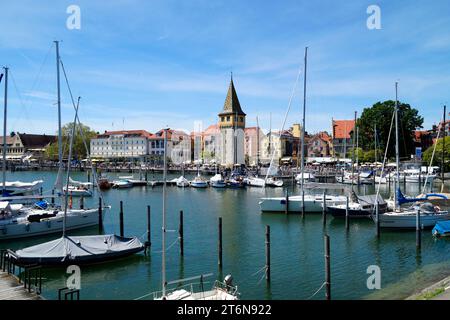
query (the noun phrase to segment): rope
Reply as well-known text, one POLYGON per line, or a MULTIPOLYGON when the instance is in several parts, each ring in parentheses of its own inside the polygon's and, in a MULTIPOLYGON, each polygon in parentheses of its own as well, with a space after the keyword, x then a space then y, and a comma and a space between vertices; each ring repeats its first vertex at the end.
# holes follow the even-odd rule
POLYGON ((310 300, 311 299, 320 292, 320 291, 326 284, 326 282, 324 282, 314 294, 310 296, 307 300, 310 300))
MULTIPOLYGON (((171 243, 173 244, 171 244, 166 248, 166 252, 168 252, 171 247, 173 247, 179 240, 179 238, 176 238, 178 239, 174 239, 176 240, 171 243)), ((164 251, 160 250, 162 251, 157 251, 154 253, 161 253, 164 251)))
POLYGON ((265 266, 265 271, 261 278, 260 279, 257 283, 257 285, 259 285, 263 279, 267 276, 267 270, 268 270, 265 266))
POLYGON ((263 267, 253 274, 250 276, 255 276, 256 275, 265 269, 266 269, 266 266, 263 266, 263 267))

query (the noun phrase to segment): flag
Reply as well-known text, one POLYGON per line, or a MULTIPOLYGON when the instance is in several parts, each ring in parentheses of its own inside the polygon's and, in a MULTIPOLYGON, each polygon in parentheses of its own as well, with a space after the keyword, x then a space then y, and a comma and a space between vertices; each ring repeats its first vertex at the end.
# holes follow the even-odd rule
POLYGON ((0 75, 0 84, 3 77, 3 73, 1 74, 0 75))

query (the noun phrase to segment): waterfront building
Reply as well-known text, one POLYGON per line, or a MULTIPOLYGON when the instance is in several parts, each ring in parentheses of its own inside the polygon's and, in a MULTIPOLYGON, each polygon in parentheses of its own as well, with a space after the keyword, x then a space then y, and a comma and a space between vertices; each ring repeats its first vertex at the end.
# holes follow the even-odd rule
MULTIPOLYGON (((16 132, 12 132, 11 135, 6 137, 7 148, 6 151, 6 160, 18 160, 25 161, 33 159, 38 160, 42 159, 48 146, 52 143, 56 142, 56 136, 50 135, 28 134, 16 132)), ((0 137, 0 142, 1 148, 3 145, 3 137, 0 137)), ((3 148, 2 151, 3 154, 3 148)))
POLYGON ((327 132, 319 132, 311 137, 308 141, 307 148, 307 157, 330 157, 331 155, 331 138, 327 132))
POLYGON ((221 131, 218 124, 214 124, 209 126, 202 134, 203 148, 203 158, 206 163, 220 163, 221 159, 221 131))
POLYGON ((353 146, 353 141, 351 137, 351 133, 352 133, 355 126, 355 120, 336 120, 332 119, 332 156, 339 158, 345 158, 353 146))
POLYGON ((265 136, 262 130, 258 127, 249 127, 244 129, 245 139, 245 161, 247 165, 255 166, 257 164, 258 154, 258 147, 259 149, 259 161, 261 164, 261 153, 262 145, 265 136))
POLYGON ((233 78, 231 78, 229 87, 223 108, 223 109, 219 114, 219 125, 221 136, 220 164, 230 167, 237 164, 245 164, 244 146, 245 134, 244 134, 246 114, 242 110, 233 82, 233 78))
MULTIPOLYGON (((167 158, 171 163, 180 165, 191 161, 191 139, 190 135, 181 130, 167 129, 167 158)), ((164 155, 164 129, 162 129, 157 132, 149 137, 149 155, 151 159, 156 160, 162 160, 164 155)))
POLYGON ((284 161, 290 162, 292 159, 292 154, 293 156, 295 138, 290 130, 284 130, 281 134, 278 132, 270 132, 264 136, 261 147, 261 162, 266 164, 270 163, 273 152, 274 162, 272 163, 277 164, 281 162, 279 161, 286 162, 284 161))
POLYGON ((149 139, 152 135, 150 133, 144 130, 122 130, 120 131, 106 131, 102 134, 98 134, 96 138, 92 139, 91 138, 90 147, 91 156, 95 158, 111 159, 126 158, 142 158, 149 154, 149 139))

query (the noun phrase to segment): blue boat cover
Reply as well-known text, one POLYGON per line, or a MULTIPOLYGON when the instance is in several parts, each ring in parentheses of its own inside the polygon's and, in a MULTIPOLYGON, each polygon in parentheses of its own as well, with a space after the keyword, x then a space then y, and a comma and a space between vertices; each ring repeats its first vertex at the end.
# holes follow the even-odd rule
POLYGON ((442 236, 447 234, 448 236, 450 233, 450 220, 448 221, 443 221, 437 222, 435 226, 432 231, 432 234, 435 235, 440 235, 442 236))
POLYGON ((48 205, 48 202, 44 200, 42 200, 37 202, 36 201, 35 206, 41 209, 47 209, 48 205))
POLYGON ((430 200, 427 198, 432 197, 436 197, 444 199, 448 199, 445 195, 439 194, 430 193, 425 195, 425 197, 419 198, 408 198, 404 196, 399 187, 397 190, 397 200, 399 205, 410 202, 425 201, 430 200))

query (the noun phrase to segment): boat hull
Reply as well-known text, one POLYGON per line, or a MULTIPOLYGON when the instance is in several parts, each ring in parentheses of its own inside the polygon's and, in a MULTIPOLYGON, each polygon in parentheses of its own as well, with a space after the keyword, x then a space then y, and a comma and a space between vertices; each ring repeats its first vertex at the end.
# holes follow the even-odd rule
MULTIPOLYGON (((286 205, 289 212, 302 212, 303 209, 302 198, 301 196, 292 196, 288 198, 288 202, 286 203, 286 197, 270 198, 262 198, 259 203, 261 211, 266 212, 286 212, 286 205)), ((305 195, 304 208, 305 212, 323 212, 323 196, 311 196, 305 195)), ((338 196, 340 197, 332 197, 326 196, 326 204, 330 205, 334 205, 343 204, 346 202, 346 197, 338 196)))
MULTIPOLYGON (((38 236, 55 233, 61 233, 63 229, 63 215, 57 215, 57 216, 41 220, 40 222, 20 222, 8 224, 0 224, 0 240, 14 239, 38 236)), ((98 213, 98 209, 93 209, 89 210, 85 210, 85 213, 79 214, 67 215, 66 220, 66 230, 74 230, 98 225, 99 221, 98 213)))
MULTIPOLYGON (((412 214, 408 215, 388 214, 387 213, 379 216, 380 218, 380 227, 383 228, 413 229, 417 228, 416 227, 416 216, 412 214)), ((422 214, 420 216, 420 223, 422 229, 429 229, 434 227, 437 222, 450 220, 450 214, 449 213, 445 214, 428 214, 430 215, 422 214)))

